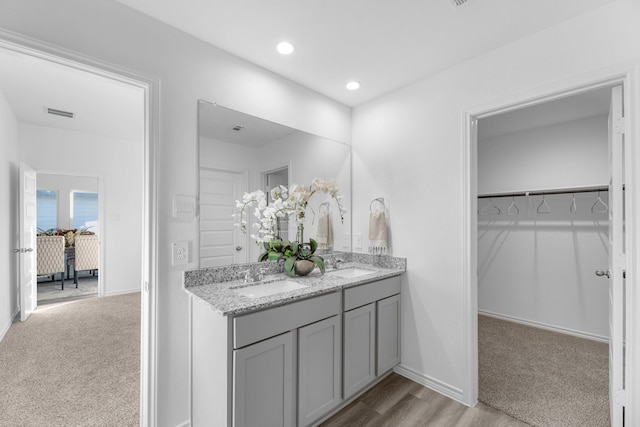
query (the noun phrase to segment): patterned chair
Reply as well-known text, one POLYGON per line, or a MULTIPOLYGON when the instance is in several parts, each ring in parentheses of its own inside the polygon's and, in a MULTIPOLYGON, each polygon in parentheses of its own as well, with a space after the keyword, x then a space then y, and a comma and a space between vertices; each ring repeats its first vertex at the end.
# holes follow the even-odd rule
POLYGON ((93 271, 99 269, 99 239, 97 235, 77 235, 75 238, 75 251, 74 274, 74 282, 78 288, 78 271, 82 271, 89 270, 93 271))
POLYGON ((63 236, 54 236, 42 235, 37 237, 37 276, 52 276, 52 280, 55 280, 55 274, 60 272, 61 276, 62 289, 64 289, 65 255, 65 240, 63 236))

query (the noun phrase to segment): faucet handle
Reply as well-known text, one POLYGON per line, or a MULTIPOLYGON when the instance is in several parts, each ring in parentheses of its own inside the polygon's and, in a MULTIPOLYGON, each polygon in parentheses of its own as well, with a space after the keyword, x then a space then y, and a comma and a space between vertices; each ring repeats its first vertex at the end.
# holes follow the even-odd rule
POLYGON ((244 282, 247 283, 253 282, 253 278, 250 270, 244 270, 240 272, 244 274, 244 282))

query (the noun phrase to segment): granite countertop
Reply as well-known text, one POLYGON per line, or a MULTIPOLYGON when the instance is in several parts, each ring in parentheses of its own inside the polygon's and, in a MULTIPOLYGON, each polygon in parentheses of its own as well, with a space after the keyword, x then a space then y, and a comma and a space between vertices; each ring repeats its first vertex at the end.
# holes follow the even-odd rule
POLYGON ((403 274, 406 269, 406 264, 402 262, 393 262, 383 266, 370 263, 349 261, 343 264, 337 269, 328 269, 323 276, 316 268, 310 275, 290 277, 282 271, 265 275, 262 282, 245 283, 244 279, 228 280, 207 280, 206 277, 212 278, 211 271, 203 270, 197 270, 185 273, 185 291, 210 305, 214 311, 225 316, 233 316, 267 308, 290 303, 295 301, 336 291, 349 287, 403 274), (253 298, 241 295, 233 291, 236 289, 285 280, 307 286, 306 287, 263 297, 253 298), (370 270, 371 273, 352 278, 346 278, 338 276, 339 272, 351 268, 370 270))

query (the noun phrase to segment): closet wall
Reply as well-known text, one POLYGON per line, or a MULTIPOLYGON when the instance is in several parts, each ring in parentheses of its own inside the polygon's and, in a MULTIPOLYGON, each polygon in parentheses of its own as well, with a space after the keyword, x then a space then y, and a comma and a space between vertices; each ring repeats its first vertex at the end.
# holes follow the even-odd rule
MULTIPOLYGON (((591 209, 599 193, 575 193, 576 213, 570 211, 574 194, 544 196, 551 213, 545 214, 537 212, 543 196, 478 199, 478 301, 479 311, 594 338, 606 340, 608 336, 608 281, 593 274, 596 269, 606 269, 608 262, 608 213, 592 213, 591 209), (501 211, 499 215, 493 207, 486 207, 492 201, 501 211)), ((524 191, 586 186, 601 186, 607 184, 607 116, 597 116, 555 125, 481 139, 478 143, 478 194, 524 191)), ((609 203, 605 192, 599 195, 604 202, 609 203)), ((482 131, 482 119, 478 127, 482 131)), ((601 210, 602 204, 594 209, 601 210)))

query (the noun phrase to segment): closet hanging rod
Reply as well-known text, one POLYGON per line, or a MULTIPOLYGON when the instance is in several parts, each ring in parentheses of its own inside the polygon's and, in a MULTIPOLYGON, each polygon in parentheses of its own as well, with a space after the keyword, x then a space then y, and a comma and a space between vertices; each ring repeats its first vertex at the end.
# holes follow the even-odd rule
POLYGON ((600 186, 598 187, 583 187, 560 189, 541 190, 531 191, 525 192, 525 191, 501 193, 485 194, 479 194, 478 199, 490 198, 505 197, 510 197, 525 196, 528 194, 529 196, 544 195, 565 194, 580 193, 595 192, 602 191, 600 192, 608 191, 608 186, 600 186))

